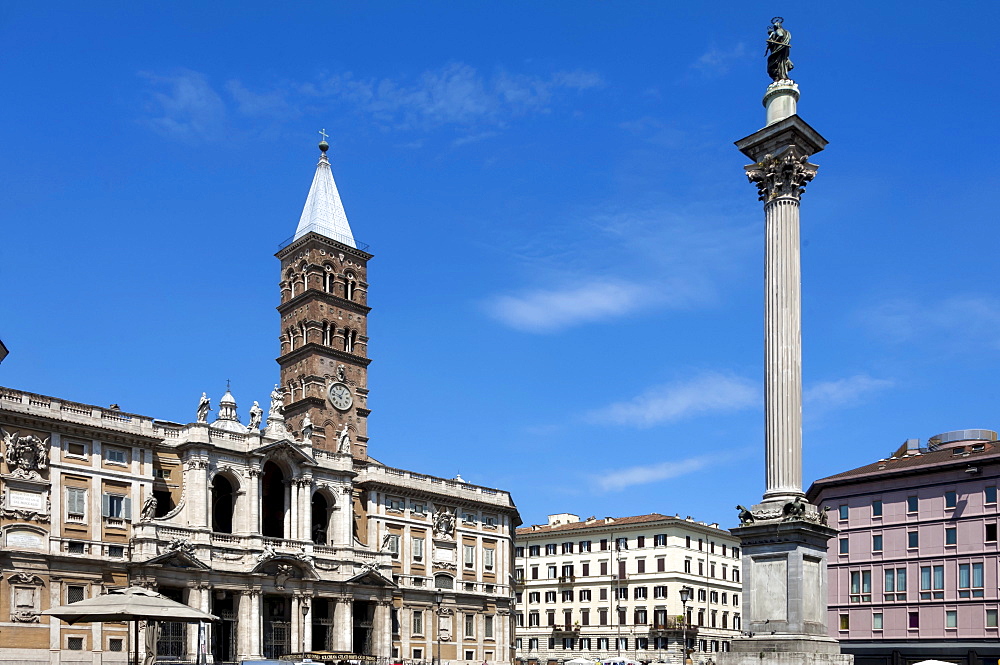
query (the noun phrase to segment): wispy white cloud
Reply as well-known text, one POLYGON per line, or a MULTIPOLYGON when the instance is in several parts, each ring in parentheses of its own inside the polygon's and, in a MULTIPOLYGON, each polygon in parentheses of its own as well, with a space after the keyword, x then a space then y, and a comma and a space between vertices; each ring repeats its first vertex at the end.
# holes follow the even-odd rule
POLYGON ((804 390, 803 399, 807 406, 824 410, 842 407, 854 406, 873 393, 890 388, 895 384, 892 380, 874 378, 866 374, 858 374, 850 377, 817 383, 804 390))
POLYGON ((161 133, 185 140, 201 140, 218 136, 224 124, 226 109, 223 99, 216 93, 203 74, 188 70, 180 70, 170 75, 163 76, 145 72, 139 74, 151 83, 147 105, 150 116, 146 123, 161 133))
POLYGON ((918 343, 944 344, 952 351, 987 348, 994 350, 1000 349, 1000 300, 987 296, 967 294, 953 296, 938 300, 925 300, 918 302, 907 297, 888 300, 860 311, 858 316, 862 323, 882 340, 894 343, 918 343))
POLYGON ((615 470, 593 476, 590 486, 606 492, 611 491, 622 491, 638 485, 649 484, 686 475, 704 469, 717 460, 717 456, 704 456, 675 461, 668 461, 651 465, 647 464, 615 470))
POLYGON ((357 78, 350 72, 340 72, 310 81, 295 81, 253 86, 236 79, 228 80, 218 92, 201 73, 188 70, 169 75, 140 73, 150 84, 148 111, 153 117, 147 121, 159 131, 188 139, 208 139, 216 137, 225 121, 234 122, 238 117, 269 118, 276 122, 301 115, 301 108, 319 106, 324 113, 334 108, 357 112, 388 129, 427 131, 444 127, 459 129, 465 140, 455 140, 454 145, 473 142, 490 136, 491 132, 522 116, 548 113, 568 95, 602 87, 605 83, 598 73, 582 70, 558 71, 545 75, 529 75, 500 69, 488 75, 465 63, 453 62, 409 78, 357 78))
POLYGON ((594 214, 583 220, 569 219, 562 225, 555 223, 533 234, 533 245, 521 248, 518 258, 529 265, 534 284, 520 292, 498 294, 485 299, 484 309, 491 317, 512 328, 531 333, 550 333, 593 322, 611 322, 647 309, 662 308, 681 310, 710 306, 718 300, 719 285, 741 271, 755 246, 752 226, 735 226, 730 219, 703 211, 687 214, 664 206, 637 210, 615 210, 594 214), (626 281, 617 276, 624 264, 632 278, 626 281), (595 266, 609 266, 602 271, 595 271, 595 266))
POLYGON ((690 65, 693 70, 706 77, 716 77, 726 74, 735 61, 745 56, 746 48, 744 43, 740 42, 728 49, 720 49, 714 44, 690 65))
POLYGON ((732 412, 760 406, 761 398, 759 383, 746 378, 724 373, 706 372, 686 380, 652 388, 629 400, 614 403, 589 413, 584 417, 588 422, 621 425, 643 428, 705 414, 732 412))
POLYGON ((287 97, 287 91, 282 89, 259 93, 250 91, 244 84, 237 80, 231 80, 226 83, 225 88, 236 105, 236 109, 239 113, 253 117, 264 117, 291 118, 300 116, 299 109, 290 103, 287 97))
POLYGON ((411 81, 388 78, 378 79, 358 79, 349 72, 335 74, 316 84, 308 84, 301 87, 303 93, 314 98, 346 103, 371 115, 386 125, 406 129, 429 129, 446 125, 472 126, 477 125, 501 126, 510 119, 527 114, 548 112, 559 94, 566 91, 583 91, 604 86, 602 78, 594 72, 580 71, 560 71, 547 76, 526 75, 500 70, 491 75, 485 75, 470 65, 455 62, 433 70, 427 70, 411 81))
POLYGON ((656 300, 656 295, 640 285, 623 281, 576 285, 564 289, 534 290, 518 295, 505 295, 494 298, 487 305, 490 314, 512 328, 532 333, 546 333, 559 331, 571 326, 599 320, 605 322, 624 316, 656 300))

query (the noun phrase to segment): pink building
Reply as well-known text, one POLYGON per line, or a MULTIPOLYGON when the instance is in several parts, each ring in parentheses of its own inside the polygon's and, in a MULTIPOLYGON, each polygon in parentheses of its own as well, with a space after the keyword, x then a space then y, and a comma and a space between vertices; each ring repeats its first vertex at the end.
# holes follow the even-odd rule
POLYGON ((840 640, 843 652, 854 654, 856 665, 907 665, 930 658, 970 665, 997 665, 1000 654, 998 579, 998 515, 997 488, 1000 483, 1000 443, 995 432, 987 430, 965 430, 933 436, 922 449, 917 439, 909 440, 889 458, 814 482, 807 494, 810 502, 828 509, 829 523, 841 530, 837 539, 831 541, 829 555, 829 625, 832 636, 840 640))

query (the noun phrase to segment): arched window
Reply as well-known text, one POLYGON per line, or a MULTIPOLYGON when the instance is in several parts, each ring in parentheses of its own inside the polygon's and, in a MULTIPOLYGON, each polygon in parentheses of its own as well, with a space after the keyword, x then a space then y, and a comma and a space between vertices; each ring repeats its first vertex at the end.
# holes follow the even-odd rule
POLYGON ((286 280, 290 294, 289 298, 293 298, 295 296, 295 292, 294 273, 290 268, 286 273, 286 280))
POLYGON ((344 351, 351 353, 353 353, 357 335, 357 331, 350 329, 344 329, 344 351))
POLYGON ((315 492, 312 498, 312 540, 315 544, 324 545, 328 545, 329 506, 326 497, 320 492, 315 492))
POLYGON ((323 288, 326 293, 333 293, 334 277, 335 277, 332 266, 328 264, 324 264, 323 284, 323 288))
POLYGON ((289 347, 289 351, 296 349, 295 338, 296 336, 293 328, 288 328, 287 335, 289 347))
POLYGON ((268 461, 263 467, 261 495, 261 532, 264 536, 280 538, 284 538, 285 506, 285 477, 283 472, 274 462, 268 461))
POLYGON ((232 483, 223 475, 216 475, 213 480, 212 485, 212 531, 219 533, 233 533, 233 518, 235 502, 235 493, 232 483))
POLYGON ((454 578, 445 574, 436 574, 434 577, 434 582, 435 588, 442 589, 454 589, 454 578))
POLYGON ((332 338, 331 324, 325 320, 323 323, 323 338, 322 342, 324 346, 331 346, 332 338))
POLYGON ((302 341, 303 346, 308 343, 307 327, 305 322, 301 322, 299 325, 302 341))
POLYGON ((345 299, 350 300, 354 300, 355 291, 357 282, 353 273, 349 272, 345 274, 345 299))

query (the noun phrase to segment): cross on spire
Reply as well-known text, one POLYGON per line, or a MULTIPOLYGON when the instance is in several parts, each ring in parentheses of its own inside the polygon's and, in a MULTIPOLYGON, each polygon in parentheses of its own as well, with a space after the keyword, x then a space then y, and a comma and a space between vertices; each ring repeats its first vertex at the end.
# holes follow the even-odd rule
POLYGON ((326 141, 329 135, 325 132, 325 128, 320 130, 318 133, 320 133, 323 141, 326 141))

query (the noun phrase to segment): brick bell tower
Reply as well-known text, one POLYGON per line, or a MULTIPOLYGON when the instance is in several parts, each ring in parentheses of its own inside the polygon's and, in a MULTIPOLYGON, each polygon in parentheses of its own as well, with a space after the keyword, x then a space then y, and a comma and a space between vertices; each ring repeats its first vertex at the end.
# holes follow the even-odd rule
POLYGON ((310 421, 312 445, 319 449, 350 454, 357 459, 367 459, 368 384, 367 329, 367 262, 373 256, 365 251, 368 247, 355 241, 327 157, 328 144, 324 139, 319 145, 321 155, 295 235, 275 255, 281 261, 280 304, 277 308, 281 319, 280 346, 280 386, 285 392, 284 415, 289 429, 298 437, 307 436, 310 421))

